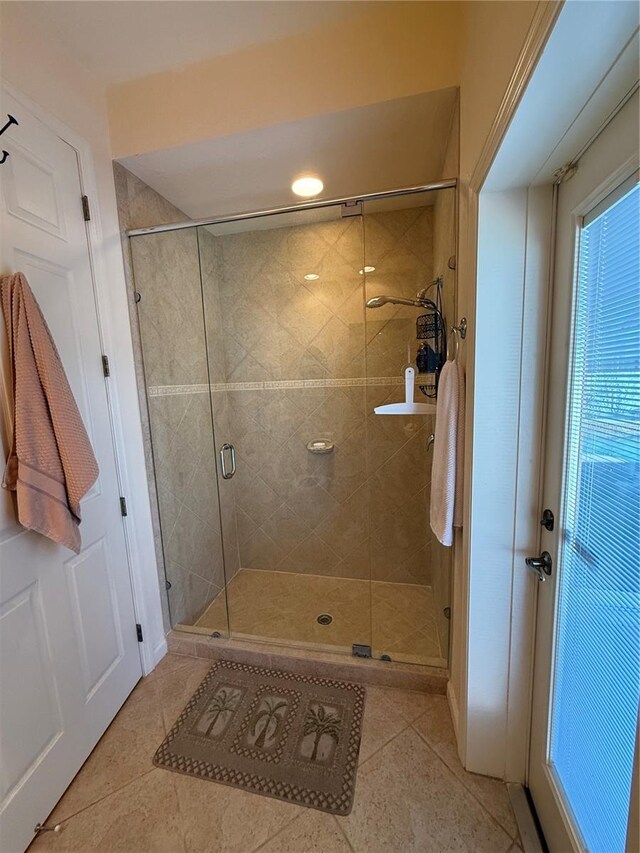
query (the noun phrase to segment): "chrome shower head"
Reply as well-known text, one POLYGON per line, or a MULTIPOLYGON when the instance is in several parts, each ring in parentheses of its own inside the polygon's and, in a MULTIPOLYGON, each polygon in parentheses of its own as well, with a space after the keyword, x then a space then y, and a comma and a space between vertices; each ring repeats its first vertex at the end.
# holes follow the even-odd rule
POLYGON ((369 299, 366 303, 366 308, 378 308, 391 301, 391 297, 383 296, 378 296, 369 299))
POLYGON ((422 308, 426 308, 429 304, 429 300, 421 299, 410 299, 386 295, 382 295, 368 299, 366 303, 366 308, 378 308, 386 304, 393 304, 404 305, 422 308))

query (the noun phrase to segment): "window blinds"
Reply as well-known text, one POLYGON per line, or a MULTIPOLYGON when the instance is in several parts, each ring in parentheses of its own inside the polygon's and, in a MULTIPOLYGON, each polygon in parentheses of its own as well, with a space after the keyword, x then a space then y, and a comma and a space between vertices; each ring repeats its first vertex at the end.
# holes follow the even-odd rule
POLYGON ((640 690, 640 565, 640 191, 638 183, 582 227, 579 242, 569 394, 563 529, 558 565, 559 597, 551 736, 551 765, 589 851, 624 851, 640 690))

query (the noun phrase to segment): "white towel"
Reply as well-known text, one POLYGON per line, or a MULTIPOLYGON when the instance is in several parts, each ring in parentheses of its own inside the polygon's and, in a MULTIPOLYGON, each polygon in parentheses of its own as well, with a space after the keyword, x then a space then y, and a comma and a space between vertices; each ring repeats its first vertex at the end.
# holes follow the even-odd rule
POLYGON ((462 365, 456 360, 455 364, 457 369, 458 405, 457 419, 456 446, 455 491, 453 524, 454 528, 461 528, 463 524, 463 504, 464 470, 465 424, 465 377, 462 365))
POLYGON ((453 528, 462 526, 462 492, 463 482, 465 398, 463 367, 456 361, 447 361, 443 367, 439 380, 436 413, 435 436, 431 478, 430 523, 435 535, 444 546, 453 546, 453 528))

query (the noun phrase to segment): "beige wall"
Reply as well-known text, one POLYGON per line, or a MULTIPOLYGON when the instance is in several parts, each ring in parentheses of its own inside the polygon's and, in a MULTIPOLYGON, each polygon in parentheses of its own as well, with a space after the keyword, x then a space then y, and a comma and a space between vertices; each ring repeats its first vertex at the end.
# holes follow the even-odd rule
POLYGON ((332 25, 188 66, 115 85, 109 89, 109 116, 114 157, 122 157, 229 134, 457 85, 459 74, 459 32, 463 3, 418 2, 364 3, 362 13, 332 25))

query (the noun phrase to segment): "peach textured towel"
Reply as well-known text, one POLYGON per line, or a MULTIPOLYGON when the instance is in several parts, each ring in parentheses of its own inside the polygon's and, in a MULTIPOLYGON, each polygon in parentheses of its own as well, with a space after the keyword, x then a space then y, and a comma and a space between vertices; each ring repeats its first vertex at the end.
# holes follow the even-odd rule
POLYGON ((451 546, 453 542, 453 527, 462 527, 462 503, 464 452, 465 387, 463 367, 456 361, 446 361, 439 379, 431 481, 430 520, 431 528, 438 539, 444 546, 451 546))
POLYGON ((78 553, 81 547, 80 531, 80 501, 95 481, 100 471, 58 353, 44 318, 24 275, 0 275, 0 295, 7 332, 13 379, 13 440, 2 484, 4 488, 16 492, 19 523, 25 527, 38 532, 78 553))

